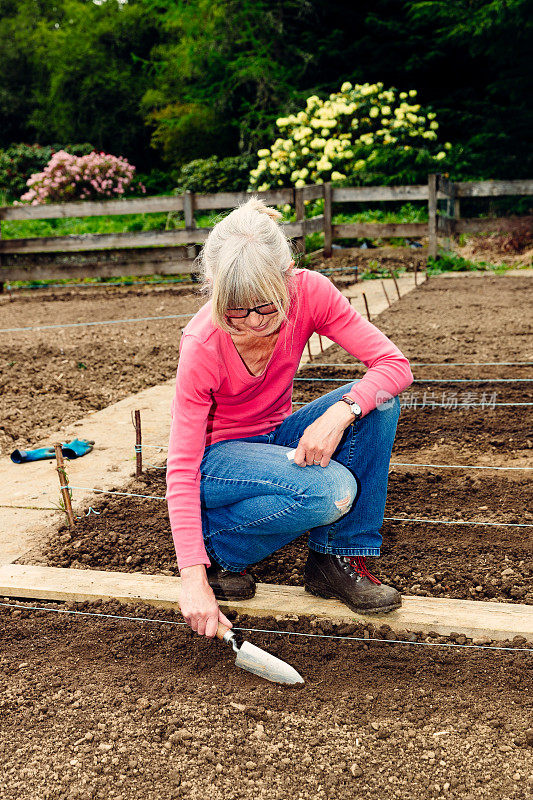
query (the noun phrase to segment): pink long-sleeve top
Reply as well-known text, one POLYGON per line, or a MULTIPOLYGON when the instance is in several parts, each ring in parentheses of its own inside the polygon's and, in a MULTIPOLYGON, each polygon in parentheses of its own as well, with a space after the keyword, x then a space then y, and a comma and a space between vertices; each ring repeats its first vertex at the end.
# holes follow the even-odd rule
POLYGON ((294 269, 290 280, 291 302, 287 320, 282 323, 273 353, 263 374, 255 377, 248 372, 229 334, 212 323, 210 300, 199 310, 185 328, 180 342, 175 394, 171 412, 172 418, 167 465, 167 500, 172 533, 179 568, 201 564, 211 565, 203 541, 200 501, 200 466, 205 447, 215 442, 268 433, 292 413, 293 380, 306 344, 312 333, 316 332, 332 339, 369 369, 349 393, 360 406, 364 415, 370 412, 388 395, 396 396, 411 384, 413 379, 408 360, 388 338, 354 309, 338 289, 323 274, 305 269, 294 269))

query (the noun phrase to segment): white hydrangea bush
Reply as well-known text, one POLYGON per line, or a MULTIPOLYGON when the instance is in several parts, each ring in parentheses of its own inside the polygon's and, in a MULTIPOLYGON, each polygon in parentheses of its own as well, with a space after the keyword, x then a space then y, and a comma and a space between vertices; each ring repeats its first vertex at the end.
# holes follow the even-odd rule
POLYGON ((399 92, 395 89, 384 89, 383 83, 355 85, 345 81, 339 92, 331 94, 326 101, 314 94, 307 99, 305 110, 277 119, 276 124, 282 134, 270 147, 258 150, 259 163, 250 173, 250 189, 260 191, 281 186, 301 186, 329 181, 339 185, 362 185, 372 183, 412 183, 424 179, 429 170, 443 171, 450 144, 438 145, 438 124, 435 113, 424 111, 416 100, 416 89, 399 92))

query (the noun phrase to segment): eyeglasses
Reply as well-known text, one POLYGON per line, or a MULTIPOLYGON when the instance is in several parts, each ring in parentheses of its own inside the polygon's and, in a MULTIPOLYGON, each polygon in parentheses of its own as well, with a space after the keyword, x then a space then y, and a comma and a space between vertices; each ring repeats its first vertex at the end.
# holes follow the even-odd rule
POLYGON ((276 313, 278 309, 274 303, 270 302, 253 308, 242 308, 228 309, 225 313, 228 318, 236 319, 239 318, 245 318, 253 311, 260 315, 264 316, 276 313))

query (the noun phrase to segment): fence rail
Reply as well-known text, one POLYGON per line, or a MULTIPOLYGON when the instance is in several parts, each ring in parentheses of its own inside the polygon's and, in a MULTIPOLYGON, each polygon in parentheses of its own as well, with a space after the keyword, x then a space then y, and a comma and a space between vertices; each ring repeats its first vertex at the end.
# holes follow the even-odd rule
MULTIPOLYGON (((233 208, 250 197, 248 192, 222 192, 215 194, 197 194, 187 192, 179 196, 156 197, 30 206, 0 207, 0 289, 7 280, 42 280, 93 275, 103 277, 152 274, 173 275, 190 272, 199 248, 212 228, 196 228, 195 211, 233 208), (7 239, 1 239, 1 221, 158 213, 183 212, 186 227, 172 230, 7 239), (36 263, 37 256, 48 257, 55 253, 56 263, 36 263), (73 263, 72 257, 85 255, 85 263, 73 263), (96 250, 102 257, 91 256, 96 250)), ((340 238, 428 238, 427 255, 436 257, 440 239, 444 238, 449 246, 451 237, 461 233, 488 231, 509 232, 533 227, 533 216, 472 219, 460 219, 460 198, 470 198, 533 195, 533 180, 454 182, 442 174, 429 174, 427 184, 406 186, 332 187, 330 183, 252 193, 271 205, 293 205, 297 221, 282 224, 285 234, 296 242, 298 248, 305 253, 305 236, 315 232, 324 232, 323 256, 331 257, 333 241, 340 238), (428 223, 333 223, 332 204, 381 202, 428 201, 428 223), (310 218, 305 217, 305 202, 319 198, 324 198, 324 213, 310 218)))

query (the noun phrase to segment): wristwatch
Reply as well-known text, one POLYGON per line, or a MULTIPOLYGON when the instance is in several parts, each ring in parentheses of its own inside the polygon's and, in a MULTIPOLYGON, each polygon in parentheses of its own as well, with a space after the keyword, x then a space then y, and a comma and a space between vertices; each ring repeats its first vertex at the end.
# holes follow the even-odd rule
POLYGON ((358 403, 351 398, 350 395, 347 394, 342 396, 341 400, 345 402, 349 406, 351 411, 354 416, 354 420, 353 420, 352 424, 359 420, 362 416, 362 410, 358 403))

